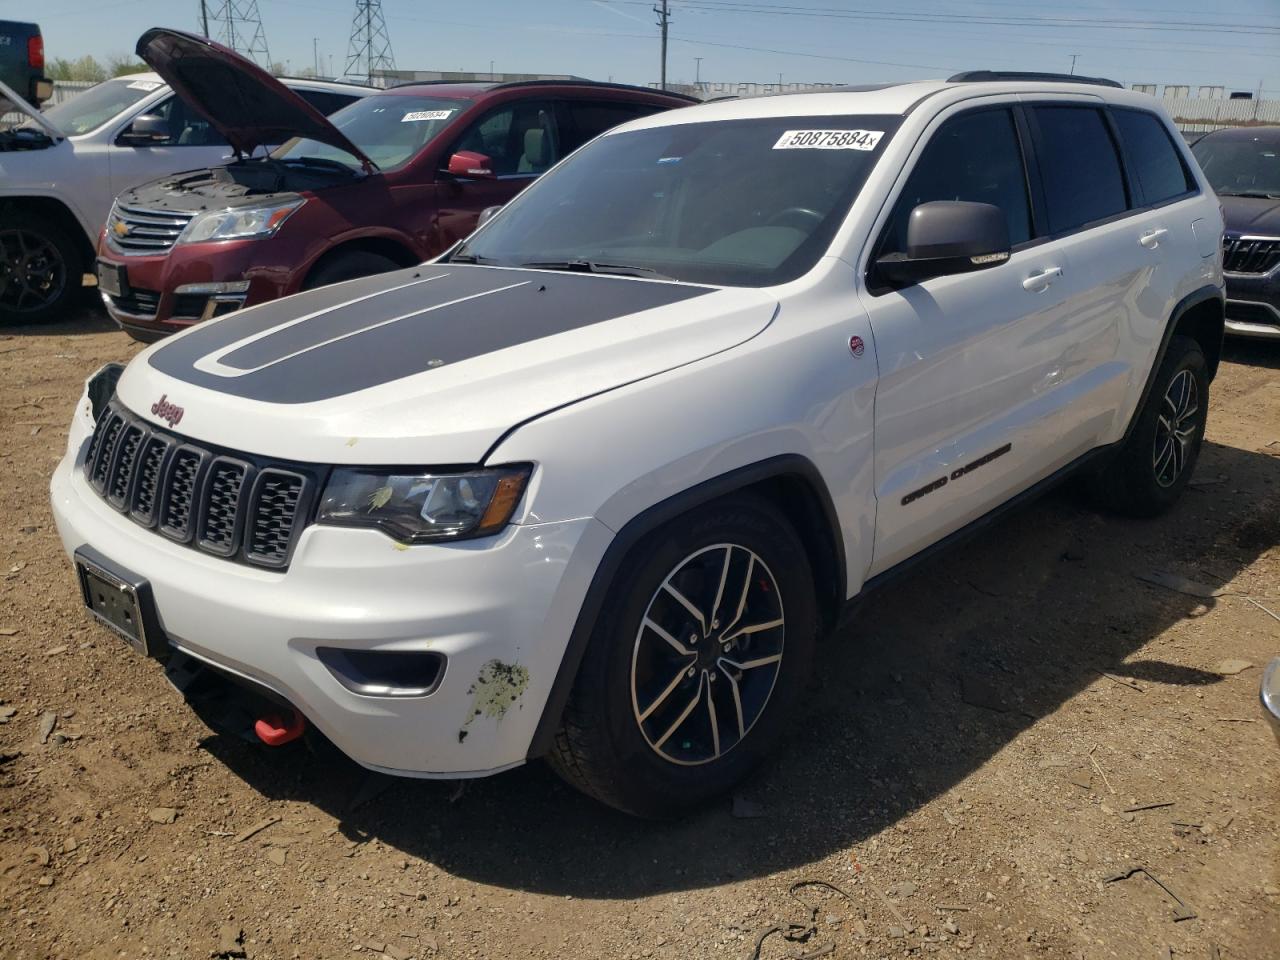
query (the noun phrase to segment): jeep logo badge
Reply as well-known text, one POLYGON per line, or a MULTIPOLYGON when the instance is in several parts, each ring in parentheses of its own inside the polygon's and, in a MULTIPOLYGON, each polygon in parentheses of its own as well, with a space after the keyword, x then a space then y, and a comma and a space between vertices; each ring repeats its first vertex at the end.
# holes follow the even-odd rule
POLYGON ((167 395, 162 395, 159 400, 151 406, 151 413, 161 419, 167 422, 171 428, 177 425, 182 419, 184 412, 184 408, 167 401, 167 395))

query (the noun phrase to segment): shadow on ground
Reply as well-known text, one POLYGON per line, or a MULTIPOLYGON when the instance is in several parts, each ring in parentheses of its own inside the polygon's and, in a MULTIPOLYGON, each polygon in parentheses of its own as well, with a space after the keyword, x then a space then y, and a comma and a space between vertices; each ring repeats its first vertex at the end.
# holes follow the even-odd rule
POLYGON ((83 300, 69 311, 65 318, 41 324, 7 324, 0 328, 0 334, 15 337, 54 336, 73 336, 117 332, 122 339, 122 343, 129 343, 128 338, 108 316, 100 304, 93 301, 97 296, 96 290, 86 289, 83 300))
POLYGON ((1229 579, 1280 538, 1280 467, 1274 457, 1209 443, 1204 447, 1199 476, 1229 478, 1223 484, 1190 489, 1176 510, 1158 520, 1137 522, 1098 515, 1069 490, 1049 496, 866 599, 849 627, 829 640, 810 696, 775 762, 746 784, 743 792, 766 807, 765 820, 734 820, 727 801, 676 824, 644 823, 613 813, 565 786, 541 763, 490 779, 469 782, 459 797, 457 782, 397 780, 363 773, 347 763, 321 763, 304 750, 273 756, 233 738, 212 736, 204 746, 267 797, 311 802, 339 817, 349 838, 374 838, 462 877, 503 887, 599 898, 632 898, 675 889, 702 887, 805 865, 874 834, 966 777, 1038 718, 1047 715, 1105 672, 1150 683, 1198 686, 1221 678, 1190 666, 1128 657, 1176 621, 1202 612, 1205 601, 1139 581, 1134 574, 1160 568, 1203 580, 1229 579))

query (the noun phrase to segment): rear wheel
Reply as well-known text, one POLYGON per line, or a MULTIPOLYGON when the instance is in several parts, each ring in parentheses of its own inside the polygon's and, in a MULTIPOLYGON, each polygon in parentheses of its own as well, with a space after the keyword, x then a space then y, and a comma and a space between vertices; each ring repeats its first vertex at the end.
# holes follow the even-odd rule
POLYGON ((1109 509, 1132 516, 1149 517, 1164 512, 1177 501, 1195 469, 1204 435, 1209 397, 1207 363, 1198 343, 1189 337, 1173 336, 1150 393, 1131 432, 1116 457, 1092 478, 1091 485, 1096 500, 1109 509))
POLYGON ((308 277, 302 289, 308 290, 314 289, 335 283, 386 272, 400 268, 400 264, 384 256, 369 251, 357 251, 341 252, 321 261, 308 277))
POLYGON ((84 262, 80 248, 75 239, 55 223, 23 213, 15 213, 0 219, 0 323, 42 323, 65 317, 80 293, 84 262))
POLYGON ((795 705, 809 672, 817 631, 816 598, 807 557, 793 528, 766 502, 752 496, 722 501, 661 528, 636 547, 621 568, 598 619, 550 759, 557 771, 576 787, 611 806, 639 816, 660 818, 677 815, 729 789, 770 753, 795 705))

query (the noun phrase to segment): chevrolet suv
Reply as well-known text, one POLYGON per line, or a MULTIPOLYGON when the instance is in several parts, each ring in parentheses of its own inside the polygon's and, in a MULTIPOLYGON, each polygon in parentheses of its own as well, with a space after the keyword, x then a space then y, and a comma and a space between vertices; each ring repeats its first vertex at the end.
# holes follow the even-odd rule
POLYGON ((436 262, 296 295, 201 325, 90 378, 51 484, 56 521, 88 609, 141 652, 165 660, 170 678, 196 700, 247 686, 259 736, 272 744, 316 733, 367 768, 409 776, 474 778, 545 756, 581 790, 632 814, 667 817, 725 791, 767 755, 795 710, 814 660, 846 605, 913 561, 1079 470, 1108 508, 1150 517, 1175 503, 1196 466, 1223 335, 1219 203, 1158 102, 1103 81, 980 73, 936 81, 716 102, 631 121, 581 148, 436 262))
POLYGON ((405 84, 377 94, 326 120, 250 61, 201 37, 158 28, 141 36, 136 52, 193 103, 236 149, 238 161, 212 170, 193 170, 138 186, 118 197, 99 245, 98 281, 108 313, 135 339, 150 341, 212 317, 304 290, 423 262, 472 231, 484 209, 503 204, 578 145, 618 123, 693 102, 690 98, 651 90, 582 81, 458 84, 405 84), (261 144, 284 142, 271 156, 248 157, 261 144))
MULTIPOLYGON (((232 156, 228 143, 190 103, 153 72, 109 79, 42 111, 0 81, 0 323, 40 323, 64 318, 79 295, 87 272, 93 271, 93 247, 117 193, 163 174, 226 162, 232 156)), ((338 82, 288 78, 281 81, 320 112, 330 113, 373 91, 369 88, 338 82)))

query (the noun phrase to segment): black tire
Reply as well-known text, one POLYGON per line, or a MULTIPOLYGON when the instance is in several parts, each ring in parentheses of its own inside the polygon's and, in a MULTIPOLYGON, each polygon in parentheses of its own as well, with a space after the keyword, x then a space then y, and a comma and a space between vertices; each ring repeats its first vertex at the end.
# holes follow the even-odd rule
POLYGON ((1187 337, 1174 335, 1132 431, 1117 454, 1091 478, 1090 488, 1096 502, 1114 512, 1137 517, 1153 517, 1169 509, 1178 499, 1194 471, 1204 435, 1209 396, 1207 363, 1198 342, 1187 337), (1170 436, 1167 425, 1177 420, 1177 436, 1170 436), (1182 386, 1191 391, 1191 396, 1183 401, 1182 386))
POLYGON ((20 211, 4 215, 0 220, 0 324, 39 324, 67 317, 80 298, 85 262, 80 242, 55 222, 20 211))
POLYGON ((310 290, 336 283, 399 269, 401 265, 387 257, 367 251, 356 251, 338 253, 322 260, 311 272, 303 286, 303 290, 310 290))
POLYGON ((599 615, 549 759, 554 769, 572 785, 606 804, 638 817, 661 819, 677 816, 731 789, 770 753, 794 709, 810 672, 819 623, 810 563, 794 530, 770 503, 754 496, 737 496, 713 503, 668 524, 638 543, 622 564, 599 615), (691 663, 667 647, 670 642, 641 623, 650 614, 673 625, 684 613, 663 585, 667 580, 691 594, 712 628, 704 635, 690 613, 684 622, 694 628, 682 636, 694 650, 696 678, 681 664, 691 663), (723 628, 704 611, 715 606, 715 587, 723 582, 720 610, 736 614, 723 628), (783 625, 731 638, 740 626, 757 626, 781 615, 783 625), (640 710, 640 684, 666 691, 646 698, 646 710, 640 710), (779 656, 768 689, 770 663, 750 668, 750 662, 769 660, 775 650, 779 656), (678 724, 662 738, 657 731, 668 727, 673 716, 678 724), (656 657, 665 662, 651 671, 646 666, 656 657), (679 726, 682 708, 688 720, 679 726))

